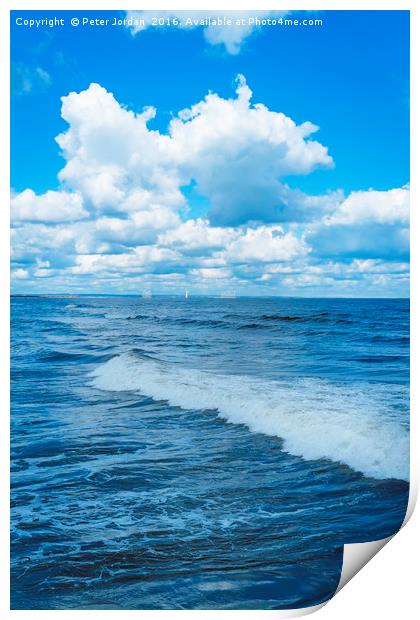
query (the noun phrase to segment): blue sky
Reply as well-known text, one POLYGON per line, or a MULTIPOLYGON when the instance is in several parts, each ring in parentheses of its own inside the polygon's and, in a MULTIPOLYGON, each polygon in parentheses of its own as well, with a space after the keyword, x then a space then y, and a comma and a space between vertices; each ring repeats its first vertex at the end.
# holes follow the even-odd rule
POLYGON ((75 17, 124 17, 124 12, 13 12, 12 16, 12 215, 16 252, 13 257, 14 291, 122 292, 116 274, 125 275, 127 293, 146 288, 158 292, 177 292, 185 287, 202 294, 233 289, 241 294, 346 295, 406 296, 408 281, 407 215, 409 170, 409 12, 387 11, 343 11, 294 14, 293 18, 322 18, 322 27, 269 27, 255 29, 241 39, 235 49, 229 48, 230 33, 222 32, 216 45, 204 28, 146 28, 136 33, 128 27, 28 28, 14 25, 16 18, 75 17), (146 143, 139 150, 114 136, 109 139, 115 153, 122 149, 139 162, 127 178, 116 172, 117 165, 125 169, 129 162, 102 160, 91 148, 89 160, 78 157, 84 138, 98 121, 79 118, 83 99, 106 116, 108 103, 125 125, 119 110, 140 113, 147 105, 156 108, 155 116, 147 121, 146 143), (172 134, 168 148, 173 150, 172 160, 158 161, 148 175, 163 174, 171 178, 170 196, 157 181, 152 188, 145 171, 160 148, 156 137, 153 154, 145 152, 153 133, 166 137, 170 120, 202 101, 198 118, 184 122, 176 140, 172 134), (225 115, 224 102, 247 96, 244 89, 253 91, 245 114, 239 104, 233 107, 235 134, 221 136, 217 145, 212 136, 218 113, 203 101, 210 90, 217 95, 216 108, 225 115), (281 149, 291 152, 300 126, 307 121, 320 128, 305 135, 305 142, 315 141, 328 151, 314 154, 301 144, 300 162, 281 157, 281 149), (294 127, 281 148, 282 130, 272 112, 293 120, 294 127), (62 157, 56 137, 67 132, 74 145, 62 157), (113 198, 93 195, 92 183, 112 186, 113 198), (69 103, 67 116, 62 114, 62 99, 72 92, 89 94, 69 103), (198 142, 195 162, 178 149, 188 150, 189 139, 198 142), (148 204, 132 202, 140 189, 152 192, 148 204), (262 103, 270 113, 250 114, 255 103, 262 103), (91 82, 100 85, 102 91, 88 91, 91 82), (138 235, 127 234, 130 225, 138 228, 138 235), (149 223, 150 218, 161 221, 161 227, 149 223), (273 249, 264 255, 259 245, 273 249), (249 128, 257 121, 260 133, 249 128), (274 146, 269 131, 277 132, 274 146), (189 233, 196 242, 182 240, 189 233), (235 80, 242 74, 245 86, 235 80), (101 239, 97 229, 108 231, 101 239), (233 175, 221 182, 224 173, 233 175), (209 155, 211 145, 217 155, 209 155))

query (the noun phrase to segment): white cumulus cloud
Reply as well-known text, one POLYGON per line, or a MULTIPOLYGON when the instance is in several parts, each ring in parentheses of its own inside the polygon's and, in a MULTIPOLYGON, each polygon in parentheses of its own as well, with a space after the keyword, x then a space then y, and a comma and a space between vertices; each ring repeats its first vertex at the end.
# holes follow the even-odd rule
POLYGON ((346 293, 358 290, 369 292, 377 287, 399 294, 407 284, 409 237, 409 186, 383 191, 354 191, 346 195, 342 190, 311 196, 285 183, 285 177, 306 175, 319 168, 328 168, 335 165, 327 147, 312 138, 318 127, 310 122, 298 124, 281 112, 252 101, 253 94, 244 77, 238 75, 234 96, 226 98, 211 92, 186 109, 174 114, 165 132, 152 129, 150 122, 157 112, 150 105, 137 114, 118 102, 114 95, 96 83, 62 98, 62 116, 69 127, 56 138, 66 163, 59 174, 60 188, 37 195, 31 188, 11 195, 13 279, 17 287, 29 284, 42 291, 55 284, 65 287, 125 289, 158 286, 172 290, 190 286, 203 293, 212 286, 217 290, 267 291, 269 295, 303 290, 321 294, 334 290, 346 293), (195 199, 200 197, 200 217, 195 214, 195 199))
POLYGON ((393 224, 398 222, 407 224, 409 220, 410 210, 410 195, 408 186, 384 191, 354 191, 343 201, 331 216, 325 219, 326 225, 335 225, 342 224, 349 225, 364 222, 375 222, 383 224, 393 224))
POLYGON ((314 249, 315 253, 325 256, 343 256, 363 258, 407 258, 409 251, 409 228, 410 194, 408 186, 384 191, 359 191, 353 192, 339 204, 335 210, 310 228, 307 239, 314 249))
POLYGON ((276 262, 289 261, 306 254, 308 249, 304 241, 298 238, 290 232, 284 233, 282 227, 278 226, 261 226, 255 229, 248 229, 237 239, 230 244, 226 251, 226 256, 229 261, 234 262, 276 262))
MULTIPOLYGON (((326 147, 308 138, 319 128, 309 121, 297 126, 293 120, 282 113, 271 111, 262 103, 251 104, 252 93, 243 76, 239 75, 237 79, 236 98, 224 99, 214 93, 209 93, 202 101, 179 113, 178 117, 172 120, 169 126, 171 154, 186 178, 196 181, 198 191, 209 199, 212 206, 209 215, 213 224, 236 225, 250 220, 277 221, 285 219, 289 199, 296 204, 299 200, 298 193, 289 191, 280 180, 282 176, 307 174, 319 167, 329 167, 334 165, 326 147)), ((303 194, 300 200, 306 200, 303 194)))
POLYGON ((12 220, 14 223, 23 221, 42 222, 58 222, 79 220, 85 218, 88 214, 83 205, 83 200, 81 194, 63 191, 48 191, 42 195, 37 195, 30 189, 25 189, 24 191, 13 196, 11 200, 11 206, 12 220))
POLYGON ((234 228, 212 227, 209 221, 201 218, 194 220, 188 220, 175 229, 165 233, 159 237, 159 242, 163 245, 179 249, 184 253, 193 253, 198 251, 201 255, 209 251, 221 250, 234 238, 240 234, 234 228))
POLYGON ((154 212, 155 216, 168 210, 178 212, 188 206, 181 188, 193 183, 198 193, 207 198, 212 206, 208 215, 213 225, 234 226, 251 221, 271 222, 305 220, 315 211, 324 214, 340 197, 335 193, 322 197, 311 197, 298 190, 292 190, 281 180, 283 176, 307 174, 319 167, 330 167, 334 163, 326 147, 310 137, 319 128, 309 121, 299 125, 281 112, 272 111, 260 103, 252 104, 252 92, 241 74, 237 79, 236 97, 226 99, 212 92, 190 108, 180 111, 170 123, 166 135, 148 128, 148 122, 157 114, 153 107, 148 107, 136 114, 122 106, 113 95, 97 84, 92 84, 84 91, 62 97, 62 116, 70 127, 56 138, 66 162, 58 177, 64 186, 82 195, 87 208, 112 216, 141 211, 154 212))

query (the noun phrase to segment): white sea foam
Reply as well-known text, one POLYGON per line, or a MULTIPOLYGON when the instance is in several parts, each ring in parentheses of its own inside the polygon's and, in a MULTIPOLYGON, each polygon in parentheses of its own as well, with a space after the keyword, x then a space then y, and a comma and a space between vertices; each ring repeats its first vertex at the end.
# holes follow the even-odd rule
POLYGON ((409 431, 392 416, 392 406, 389 387, 339 386, 328 381, 316 379, 291 379, 287 382, 268 381, 246 376, 219 375, 194 369, 181 368, 174 364, 167 364, 130 352, 112 358, 93 372, 95 387, 112 391, 135 391, 184 409, 217 410, 218 415, 230 423, 246 425, 250 431, 281 437, 284 441, 284 451, 308 460, 325 458, 344 463, 367 476, 379 479, 392 478, 409 480, 409 431))

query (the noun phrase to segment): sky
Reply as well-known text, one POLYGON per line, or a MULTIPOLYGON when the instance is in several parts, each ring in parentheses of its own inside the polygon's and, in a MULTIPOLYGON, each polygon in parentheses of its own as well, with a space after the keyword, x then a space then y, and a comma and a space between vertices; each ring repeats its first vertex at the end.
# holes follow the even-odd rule
POLYGON ((409 19, 407 11, 323 11, 286 14, 272 11, 237 13, 87 11, 83 12, 16 11, 12 13, 11 74, 11 148, 12 292, 19 293, 183 294, 211 294, 376 297, 408 297, 409 238, 409 19), (323 25, 249 25, 249 16, 274 21, 282 19, 321 20, 323 25), (216 16, 232 20, 233 26, 185 26, 185 20, 216 16), (65 25, 28 27, 19 22, 61 17, 65 25), (105 26, 82 25, 83 18, 110 20, 105 26), (161 18, 177 25, 153 26, 152 17, 161 18), (79 26, 71 26, 70 18, 80 19, 79 26), (127 22, 114 27, 113 18, 127 22))

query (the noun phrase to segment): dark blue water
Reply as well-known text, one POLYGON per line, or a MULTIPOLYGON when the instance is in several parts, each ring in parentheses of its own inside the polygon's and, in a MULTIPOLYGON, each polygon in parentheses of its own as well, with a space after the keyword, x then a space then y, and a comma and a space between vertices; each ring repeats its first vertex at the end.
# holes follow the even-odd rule
POLYGON ((125 609, 272 609, 311 606, 332 597, 340 577, 343 544, 382 538, 397 531, 405 515, 408 490, 408 387, 409 307, 407 300, 256 299, 88 297, 72 299, 44 298, 12 298, 12 609, 120 608, 125 609))

